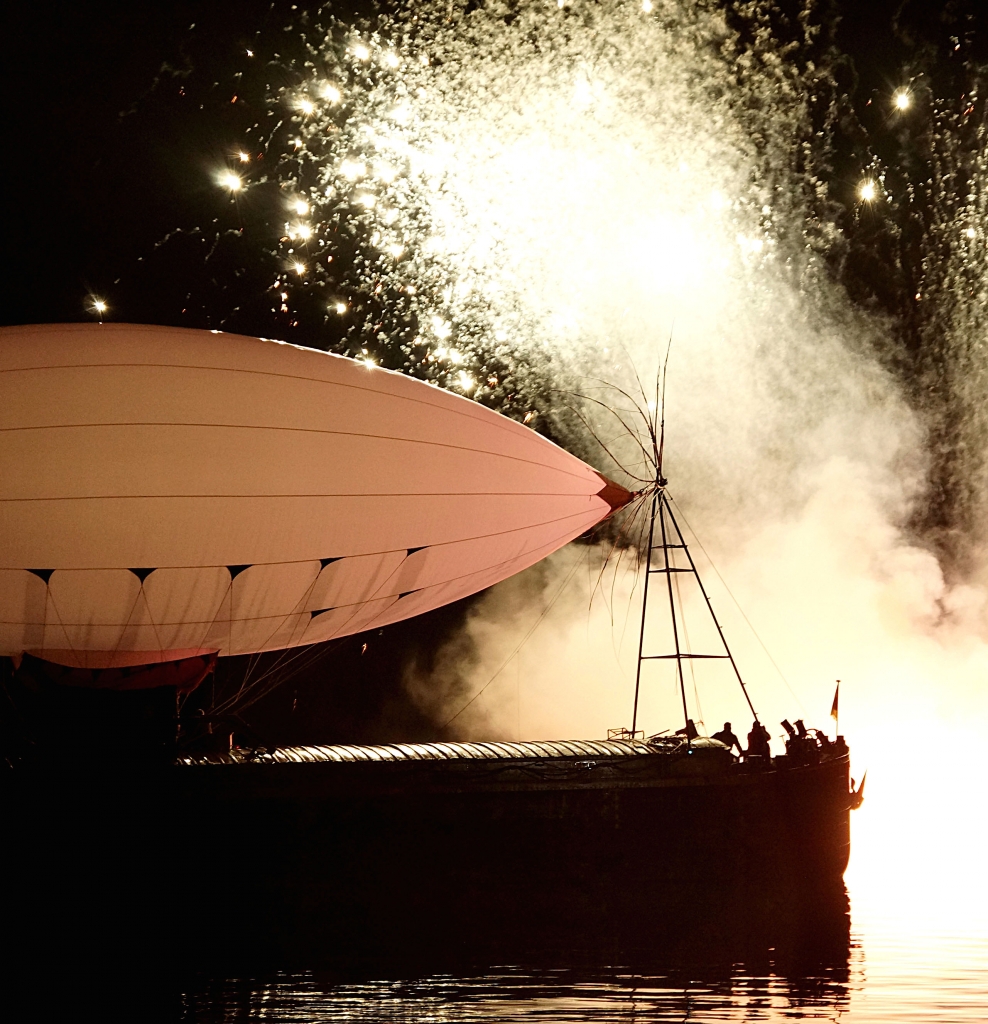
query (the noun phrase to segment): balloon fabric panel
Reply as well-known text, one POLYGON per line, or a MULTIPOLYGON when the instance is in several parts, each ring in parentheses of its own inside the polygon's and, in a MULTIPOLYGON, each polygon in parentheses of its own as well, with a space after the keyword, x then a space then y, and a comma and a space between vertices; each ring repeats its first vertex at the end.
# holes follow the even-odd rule
POLYGON ((602 478, 596 471, 526 427, 453 393, 348 359, 280 343, 203 331, 108 324, 0 328, 0 654, 26 651, 70 667, 93 668, 159 663, 200 654, 238 654, 312 643, 398 621, 483 589, 519 571, 592 527, 632 495, 602 478))

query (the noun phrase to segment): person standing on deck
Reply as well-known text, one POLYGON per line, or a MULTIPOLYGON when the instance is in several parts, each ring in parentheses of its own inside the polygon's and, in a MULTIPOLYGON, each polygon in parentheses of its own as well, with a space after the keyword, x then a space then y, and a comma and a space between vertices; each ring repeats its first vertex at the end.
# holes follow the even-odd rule
POLYGON ((759 756, 770 759, 770 735, 763 725, 756 718, 753 723, 752 728, 748 735, 748 747, 746 753, 746 757, 759 756))
POLYGON ((712 735, 712 738, 723 743, 731 750, 736 746, 739 754, 743 754, 744 750, 738 737, 733 733, 731 723, 726 721, 722 730, 712 735))

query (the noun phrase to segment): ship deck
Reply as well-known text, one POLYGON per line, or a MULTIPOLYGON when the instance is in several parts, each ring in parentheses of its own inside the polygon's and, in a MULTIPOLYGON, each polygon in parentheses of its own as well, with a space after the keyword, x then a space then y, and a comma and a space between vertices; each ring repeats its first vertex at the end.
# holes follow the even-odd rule
POLYGON ((236 749, 227 752, 185 755, 178 759, 178 764, 190 766, 255 763, 268 764, 489 760, 563 759, 604 757, 624 757, 669 753, 684 745, 684 741, 667 739, 649 741, 637 740, 560 740, 515 742, 441 742, 377 745, 314 745, 285 747, 272 750, 236 749))

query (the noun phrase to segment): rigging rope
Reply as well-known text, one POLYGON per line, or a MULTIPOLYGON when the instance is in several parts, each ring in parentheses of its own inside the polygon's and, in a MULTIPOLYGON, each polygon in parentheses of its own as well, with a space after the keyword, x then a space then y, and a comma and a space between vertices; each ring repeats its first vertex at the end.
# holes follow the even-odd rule
POLYGON ((581 566, 582 560, 577 560, 550 601, 544 608, 532 626, 515 648, 490 679, 450 718, 445 722, 443 728, 447 727, 478 699, 503 671, 533 634, 554 605, 581 566))
POLYGON ((670 495, 667 495, 669 500, 676 508, 683 521, 692 534, 696 543, 707 559, 710 565, 766 655, 792 696, 796 700, 804 714, 808 714, 805 707, 774 658, 724 579, 711 557, 702 544, 698 535, 686 518, 681 508, 670 495))

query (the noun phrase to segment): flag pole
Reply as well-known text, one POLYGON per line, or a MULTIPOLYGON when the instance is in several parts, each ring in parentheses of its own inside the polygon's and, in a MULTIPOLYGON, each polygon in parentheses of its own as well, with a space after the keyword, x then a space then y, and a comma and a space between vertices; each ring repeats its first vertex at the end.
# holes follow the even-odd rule
POLYGON ((835 740, 839 733, 839 690, 840 682, 839 678, 836 682, 836 686, 835 693, 830 714, 835 719, 835 740))

